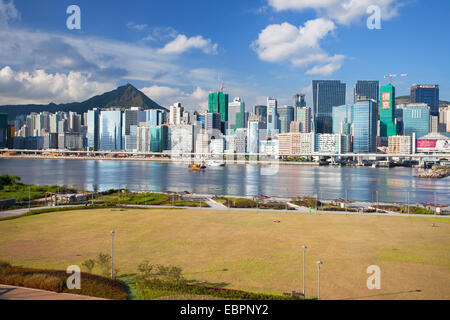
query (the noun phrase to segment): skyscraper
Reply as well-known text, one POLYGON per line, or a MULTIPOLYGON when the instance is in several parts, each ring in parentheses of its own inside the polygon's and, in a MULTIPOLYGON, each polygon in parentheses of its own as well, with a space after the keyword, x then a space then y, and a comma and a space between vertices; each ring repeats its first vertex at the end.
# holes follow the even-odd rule
POLYGON ((392 136, 397 134, 397 127, 395 121, 395 111, 396 107, 395 102, 395 88, 392 84, 388 84, 381 87, 380 102, 379 114, 380 124, 380 137, 387 137, 392 136))
POLYGON ((279 133, 285 133, 289 132, 290 128, 290 124, 294 119, 294 109, 292 106, 288 106, 284 105, 277 108, 278 116, 278 123, 279 133))
POLYGON ((277 100, 270 97, 268 97, 267 100, 267 125, 268 135, 274 135, 278 133, 278 119, 277 104, 277 100))
POLYGON ((261 120, 264 124, 264 125, 267 129, 267 106, 265 105, 255 105, 253 109, 253 114, 256 115, 261 116, 261 120))
MULTIPOLYGON (((294 108, 299 107, 306 107, 305 94, 294 94, 292 98, 293 100, 293 105, 292 105, 294 108)), ((296 119, 293 121, 297 121, 296 119)))
POLYGON ((411 93, 410 97, 411 103, 426 103, 430 108, 430 116, 439 116, 439 85, 416 85, 411 86, 411 93))
POLYGON ((377 104, 375 100, 370 99, 370 100, 361 101, 356 102, 353 107, 353 118, 352 122, 353 130, 353 153, 376 153, 376 143, 377 129, 378 115, 377 104))
POLYGON ((208 99, 208 111, 212 113, 220 113, 221 115, 221 121, 223 122, 227 122, 228 120, 228 102, 229 104, 228 98, 228 94, 224 94, 223 92, 213 92, 215 93, 210 93, 208 99))
POLYGON ((353 105, 344 105, 340 106, 333 107, 332 116, 332 133, 339 134, 351 134, 351 129, 353 118, 353 109, 354 111, 353 105))
POLYGON ((379 98, 379 81, 375 81, 357 80, 354 86, 354 102, 355 104, 358 100, 366 98, 367 99, 372 99, 376 101, 376 102, 378 106, 379 98))
POLYGON ((234 99, 234 101, 229 103, 228 106, 228 129, 234 130, 238 128, 244 128, 245 126, 245 103, 238 97, 234 99))
POLYGON ((306 107, 296 107, 294 111, 294 121, 300 124, 300 132, 305 133, 311 132, 311 108, 304 106, 306 107))
POLYGON ((415 132, 418 139, 426 135, 430 132, 430 110, 429 106, 425 103, 421 103, 419 104, 408 104, 403 107, 403 135, 412 136, 415 132))
POLYGON ((312 80, 313 102, 314 126, 315 133, 332 133, 332 108, 335 106, 345 105, 346 88, 346 84, 336 80, 312 80))
MULTIPOLYGON (((99 126, 99 119, 100 111, 96 108, 92 109, 94 110, 89 110, 88 113, 87 125, 88 127, 87 133, 88 145, 88 150, 95 150, 93 151, 99 150, 99 131, 100 133, 99 126)), ((57 121, 57 117, 55 117, 56 119, 57 121)), ((58 127, 56 124, 56 128, 58 127)), ((57 132, 57 128, 56 131, 54 132, 57 132)))
POLYGON ((178 102, 169 107, 170 110, 169 117, 169 123, 175 125, 179 125, 181 122, 182 117, 184 110, 184 109, 181 105, 182 104, 178 102))
POLYGON ((122 110, 102 110, 100 113, 100 150, 107 151, 117 151, 122 150, 122 110))

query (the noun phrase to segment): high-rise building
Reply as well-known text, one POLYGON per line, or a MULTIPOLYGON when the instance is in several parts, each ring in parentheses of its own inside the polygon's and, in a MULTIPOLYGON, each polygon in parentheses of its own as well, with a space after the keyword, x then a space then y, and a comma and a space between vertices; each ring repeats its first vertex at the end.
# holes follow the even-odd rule
POLYGON ((353 109, 354 111, 353 105, 344 105, 340 106, 333 107, 332 116, 332 129, 333 127, 332 133, 339 134, 351 134, 351 129, 353 118, 353 109))
MULTIPOLYGON (((306 107, 306 105, 305 94, 294 94, 292 98, 293 100, 293 105, 292 105, 294 108, 301 107, 299 108, 306 107)), ((297 121, 297 119, 294 119, 294 121, 297 121)))
POLYGON ((332 108, 335 106, 345 105, 346 89, 346 84, 336 80, 312 80, 313 102, 314 129, 316 133, 332 133, 332 108))
POLYGON ((267 125, 268 135, 272 136, 278 134, 279 130, 278 125, 278 117, 277 104, 277 100, 270 97, 268 97, 267 100, 267 125))
POLYGON ((211 113, 209 112, 205 114, 205 125, 204 129, 207 130, 221 130, 221 117, 220 113, 211 113))
POLYGON ((122 150, 122 112, 121 110, 102 110, 100 113, 100 133, 99 131, 100 138, 99 149, 105 151, 117 151, 122 150))
POLYGON ((255 154, 259 153, 259 145, 260 137, 259 133, 262 128, 262 123, 256 118, 252 119, 251 118, 248 122, 247 135, 248 133, 247 140, 247 152, 251 154, 255 154))
POLYGON ((397 127, 395 121, 395 112, 396 108, 395 101, 395 88, 391 83, 381 87, 380 100, 379 116, 380 124, 380 137, 387 137, 397 135, 397 127))
POLYGON ((221 115, 221 121, 224 122, 228 122, 228 111, 229 105, 228 94, 226 94, 222 92, 213 92, 215 93, 210 93, 208 97, 208 111, 212 113, 220 113, 221 115))
POLYGON ((379 81, 378 81, 357 80, 354 86, 354 103, 358 102, 361 99, 365 100, 370 99, 372 99, 376 101, 376 102, 378 106, 379 98, 379 81))
POLYGON ((247 151, 247 133, 248 129, 242 128, 237 128, 235 134, 235 139, 236 153, 239 154, 245 154, 247 151))
POLYGON ((92 109, 94 110, 89 110, 87 114, 87 125, 88 129, 87 133, 88 145, 88 150, 95 150, 93 151, 99 150, 99 131, 100 133, 99 127, 100 111, 96 108, 92 109))
POLYGON ((424 103, 411 103, 402 106, 402 134, 406 136, 412 136, 413 133, 416 133, 416 137, 420 138, 426 135, 430 132, 430 109, 428 105, 424 103))
POLYGON ((238 97, 234 99, 234 101, 229 103, 228 106, 228 129, 233 130, 233 131, 238 128, 245 128, 245 102, 241 100, 242 99, 238 97))
POLYGON ((305 133, 311 132, 311 108, 305 106, 303 107, 296 107, 294 111, 294 121, 300 123, 300 132, 305 133))
POLYGON ((253 109, 253 114, 259 116, 261 116, 261 120, 265 127, 266 129, 267 127, 267 106, 265 105, 255 105, 253 109))
POLYGON ((357 101, 353 107, 352 132, 353 130, 353 153, 376 153, 376 140, 377 132, 378 114, 377 105, 375 100, 357 101))
POLYGON ((283 105, 285 106, 280 106, 277 108, 278 118, 278 123, 279 133, 285 133, 289 132, 290 128, 290 123, 295 120, 294 119, 294 108, 291 106, 283 105))
POLYGON ((169 107, 169 124, 176 125, 182 124, 181 123, 181 122, 183 115, 184 109, 181 105, 181 103, 176 103, 169 107))
POLYGON ((410 97, 411 103, 426 103, 430 108, 430 116, 439 116, 439 85, 418 85, 416 84, 411 87, 410 93, 410 97))
POLYGON ((7 147, 8 137, 8 114, 6 113, 0 113, 0 148, 5 148, 7 147))

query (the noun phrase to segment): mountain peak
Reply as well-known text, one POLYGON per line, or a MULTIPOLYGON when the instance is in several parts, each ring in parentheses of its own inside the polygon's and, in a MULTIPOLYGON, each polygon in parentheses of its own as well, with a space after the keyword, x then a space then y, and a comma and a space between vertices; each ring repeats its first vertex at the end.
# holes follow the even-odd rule
POLYGON ((85 101, 57 105, 53 103, 46 105, 14 105, 0 106, 0 111, 8 113, 9 120, 14 120, 18 114, 29 114, 32 112, 38 112, 47 111, 53 113, 57 111, 71 111, 79 113, 83 113, 94 108, 106 108, 114 106, 125 108, 138 107, 146 109, 161 109, 167 111, 167 109, 161 106, 132 85, 129 83, 113 90, 93 97, 85 101))

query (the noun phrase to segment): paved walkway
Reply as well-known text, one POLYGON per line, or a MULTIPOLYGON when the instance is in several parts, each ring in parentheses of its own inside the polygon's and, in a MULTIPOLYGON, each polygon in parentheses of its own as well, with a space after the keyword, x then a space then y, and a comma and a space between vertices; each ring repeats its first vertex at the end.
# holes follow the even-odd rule
POLYGON ((65 293, 58 293, 42 290, 11 286, 0 284, 0 300, 107 300, 105 299, 99 298, 80 295, 69 294, 65 293))
MULTIPOLYGON (((30 210, 27 208, 20 208, 22 209, 17 209, 4 211, 0 211, 0 218, 10 217, 17 216, 27 213, 30 210)), ((83 205, 64 205, 60 206, 56 206, 58 207, 53 206, 33 207, 32 206, 31 211, 36 210, 46 209, 50 209, 66 207, 74 207, 85 206, 83 205)))
POLYGON ((228 208, 224 205, 216 201, 215 201, 211 198, 207 198, 205 202, 213 209, 226 209, 228 208))

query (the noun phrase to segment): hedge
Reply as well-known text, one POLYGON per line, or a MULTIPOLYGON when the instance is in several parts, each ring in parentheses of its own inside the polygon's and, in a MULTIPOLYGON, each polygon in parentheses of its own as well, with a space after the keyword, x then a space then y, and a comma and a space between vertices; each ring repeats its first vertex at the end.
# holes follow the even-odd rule
POLYGON ((127 299, 127 292, 124 284, 118 281, 95 275, 88 273, 81 273, 81 289, 77 290, 68 289, 66 283, 67 279, 70 275, 63 271, 25 268, 19 267, 8 266, 0 269, 0 283, 8 285, 25 287, 46 290, 61 293, 77 294, 95 297, 118 300, 123 300, 127 299))
POLYGON ((220 298, 246 300, 291 300, 295 298, 290 297, 266 294, 246 292, 245 291, 228 289, 202 286, 194 284, 188 284, 181 282, 169 282, 156 279, 144 280, 137 282, 137 285, 140 289, 156 291, 172 292, 178 294, 207 295, 220 298))

